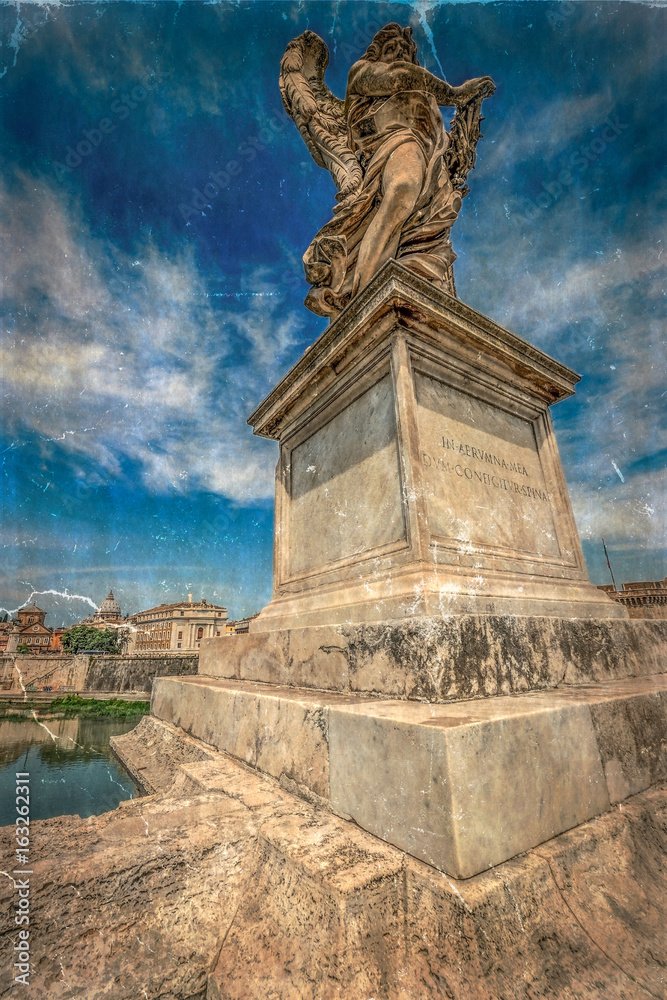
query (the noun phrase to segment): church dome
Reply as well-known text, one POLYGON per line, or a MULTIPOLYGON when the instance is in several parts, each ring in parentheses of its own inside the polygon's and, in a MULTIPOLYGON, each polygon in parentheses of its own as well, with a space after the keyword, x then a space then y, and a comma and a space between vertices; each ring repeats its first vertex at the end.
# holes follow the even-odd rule
POLYGON ((121 609, 118 602, 114 597, 113 592, 111 589, 105 600, 102 602, 97 611, 97 615, 106 619, 116 618, 121 619, 121 609))

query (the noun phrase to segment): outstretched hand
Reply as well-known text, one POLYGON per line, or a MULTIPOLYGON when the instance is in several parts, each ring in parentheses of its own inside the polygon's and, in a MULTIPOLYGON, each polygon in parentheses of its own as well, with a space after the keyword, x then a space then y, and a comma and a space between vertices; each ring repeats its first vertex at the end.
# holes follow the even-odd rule
POLYGON ((474 98, 485 98, 491 96, 495 91, 495 84, 491 76, 480 77, 468 81, 459 87, 453 89, 457 102, 465 103, 474 98))

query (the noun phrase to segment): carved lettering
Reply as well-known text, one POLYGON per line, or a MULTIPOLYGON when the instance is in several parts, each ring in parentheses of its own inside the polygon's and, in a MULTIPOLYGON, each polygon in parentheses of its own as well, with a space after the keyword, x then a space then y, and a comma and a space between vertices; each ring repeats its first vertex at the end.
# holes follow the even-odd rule
POLYGON ((441 446, 446 450, 454 451, 461 455, 465 455, 478 461, 482 461, 522 476, 527 477, 530 475, 525 467, 520 461, 508 461, 504 458, 497 455, 475 447, 463 442, 457 442, 453 439, 443 436, 441 440, 441 446))
MULTIPOLYGON (((443 471, 471 481, 477 481, 483 485, 506 491, 514 495, 549 503, 549 496, 545 491, 527 484, 516 483, 516 481, 485 472, 480 472, 458 463, 453 466, 441 457, 434 458, 423 451, 423 464, 427 467, 433 466, 443 471)), ((524 465, 513 463, 508 465, 504 463, 498 463, 527 476, 524 465)))

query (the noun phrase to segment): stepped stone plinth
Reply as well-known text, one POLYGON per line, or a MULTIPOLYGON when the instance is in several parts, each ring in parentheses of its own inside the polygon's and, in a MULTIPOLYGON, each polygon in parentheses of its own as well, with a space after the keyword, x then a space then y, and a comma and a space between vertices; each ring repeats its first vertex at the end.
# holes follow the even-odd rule
POLYGON ((629 621, 626 610, 589 583, 548 409, 573 392, 578 375, 392 260, 304 355, 249 419, 257 433, 278 440, 273 598, 246 634, 202 640, 198 678, 160 678, 153 686, 152 714, 280 782, 296 793, 449 875, 466 879, 573 828, 667 776, 664 736, 667 716, 667 622, 629 621))
POLYGON ((553 690, 443 704, 428 704, 208 677, 155 679, 152 700, 152 714, 263 773, 279 778, 288 789, 353 821, 365 830, 456 878, 467 878, 523 852, 608 810, 610 806, 667 777, 664 737, 667 714, 667 676, 663 674, 553 690))

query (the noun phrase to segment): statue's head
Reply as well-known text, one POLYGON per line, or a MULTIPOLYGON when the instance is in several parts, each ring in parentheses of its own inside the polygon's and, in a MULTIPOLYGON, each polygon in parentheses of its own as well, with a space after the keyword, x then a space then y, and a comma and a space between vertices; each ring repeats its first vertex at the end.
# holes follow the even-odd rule
POLYGON ((418 65, 416 44, 412 38, 412 27, 402 28, 398 23, 390 23, 377 32, 373 39, 364 56, 366 60, 375 62, 379 61, 388 63, 396 61, 402 61, 411 62, 418 65))

